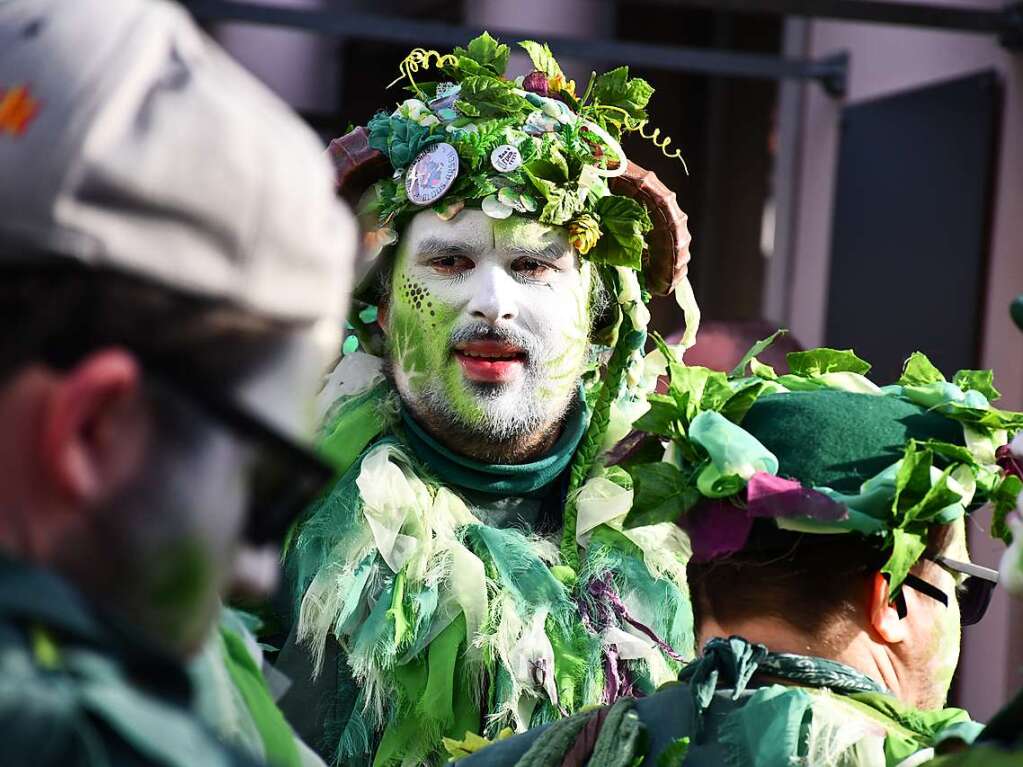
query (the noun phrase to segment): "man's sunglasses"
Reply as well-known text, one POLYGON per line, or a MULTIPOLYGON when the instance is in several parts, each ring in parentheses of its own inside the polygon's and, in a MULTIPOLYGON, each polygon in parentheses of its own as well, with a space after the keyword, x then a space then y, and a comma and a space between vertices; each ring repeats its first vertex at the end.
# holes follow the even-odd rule
POLYGON ((146 369, 156 380, 187 399, 206 415, 227 428, 252 448, 253 458, 248 477, 249 506, 243 534, 246 541, 257 546, 283 541, 294 523, 304 511, 317 500, 336 476, 332 467, 311 450, 288 438, 267 422, 215 389, 206 387, 161 367, 146 364, 146 369))
MULTIPOLYGON (((970 563, 952 560, 943 556, 937 556, 928 559, 954 575, 967 576, 957 588, 961 624, 965 626, 977 624, 983 617, 990 603, 993 591, 998 581, 998 571, 970 563)), ((949 597, 944 591, 914 575, 908 575, 904 581, 904 585, 938 601, 947 607, 949 603, 949 597)), ((899 617, 903 618, 908 614, 904 598, 900 595, 896 597, 895 604, 899 617)))

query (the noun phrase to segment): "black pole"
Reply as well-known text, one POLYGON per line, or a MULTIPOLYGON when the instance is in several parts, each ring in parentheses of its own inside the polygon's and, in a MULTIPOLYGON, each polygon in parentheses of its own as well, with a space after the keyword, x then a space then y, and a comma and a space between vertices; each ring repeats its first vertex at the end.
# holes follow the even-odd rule
MULTIPOLYGON (((791 59, 765 55, 614 40, 546 37, 545 41, 560 55, 609 60, 616 63, 674 71, 698 72, 712 75, 772 79, 797 79, 817 81, 832 95, 843 95, 846 81, 847 59, 842 55, 818 60, 791 59)), ((182 0, 182 4, 198 19, 206 21, 231 21, 287 27, 339 38, 351 38, 451 48, 478 34, 481 29, 439 22, 378 16, 373 14, 285 8, 222 0, 182 0)), ((513 30, 493 30, 503 36, 529 38, 530 33, 517 33, 513 30)))

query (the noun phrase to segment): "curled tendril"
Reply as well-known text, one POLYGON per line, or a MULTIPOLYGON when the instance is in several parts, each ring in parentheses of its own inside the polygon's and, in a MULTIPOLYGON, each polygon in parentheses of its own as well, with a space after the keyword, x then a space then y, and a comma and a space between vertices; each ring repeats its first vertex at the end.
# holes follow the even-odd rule
POLYGON ((676 159, 680 161, 688 176, 688 167, 679 148, 667 149, 672 142, 672 138, 668 136, 661 136, 660 128, 651 128, 647 120, 631 121, 628 117, 624 124, 625 130, 638 132, 641 137, 648 140, 661 151, 664 156, 669 159, 676 159))
POLYGON ((451 66, 457 65, 457 58, 451 54, 442 54, 435 50, 420 48, 414 48, 402 61, 399 66, 400 75, 386 87, 392 87, 403 79, 407 78, 410 84, 417 94, 421 93, 413 78, 412 74, 422 69, 429 69, 432 60, 435 67, 439 68, 446 65, 451 66))

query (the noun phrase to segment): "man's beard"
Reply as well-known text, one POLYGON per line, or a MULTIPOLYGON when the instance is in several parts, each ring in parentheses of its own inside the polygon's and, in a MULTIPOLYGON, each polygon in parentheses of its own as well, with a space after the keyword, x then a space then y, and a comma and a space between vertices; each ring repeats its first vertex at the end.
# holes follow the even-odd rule
POLYGON ((394 370, 389 371, 405 405, 434 435, 454 450, 485 460, 501 463, 519 462, 531 458, 537 447, 547 444, 558 432, 575 399, 576 387, 564 387, 564 392, 552 392, 544 361, 544 345, 536 336, 515 328, 497 328, 483 321, 457 328, 448 340, 449 351, 457 344, 475 341, 487 341, 511 344, 525 351, 522 375, 509 383, 488 383, 469 380, 462 374, 457 384, 461 396, 468 398, 471 408, 458 408, 444 382, 445 370, 432 373, 430 379, 412 391, 405 376, 394 370))

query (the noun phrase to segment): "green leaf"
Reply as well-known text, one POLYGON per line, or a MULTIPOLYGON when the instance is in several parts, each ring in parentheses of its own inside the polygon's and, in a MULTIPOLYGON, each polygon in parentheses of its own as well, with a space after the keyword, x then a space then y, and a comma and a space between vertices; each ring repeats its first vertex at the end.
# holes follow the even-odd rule
POLYGON ((923 533, 896 528, 892 532, 892 550, 887 561, 880 570, 889 576, 889 598, 896 596, 910 570, 926 549, 926 545, 923 533))
POLYGON ((699 366, 687 366, 669 358, 669 390, 676 401, 687 425, 696 416, 704 399, 704 394, 708 386, 708 382, 713 379, 712 390, 720 391, 721 385, 727 386, 727 379, 724 373, 699 366))
POLYGON ((456 106, 459 111, 470 116, 501 117, 517 115, 531 111, 532 107, 526 99, 514 92, 513 83, 486 76, 471 75, 461 80, 461 90, 456 106))
POLYGON ((564 74, 547 44, 542 44, 529 40, 518 43, 528 54, 535 70, 542 71, 548 78, 555 77, 560 77, 564 79, 564 74))
POLYGON ((905 518, 905 513, 924 498, 931 487, 930 469, 932 462, 932 453, 926 448, 920 449, 917 442, 909 442, 896 477, 896 490, 893 505, 893 511, 897 523, 905 518))
POLYGON ((582 208, 578 195, 567 189, 560 187, 555 187, 546 194, 547 201, 542 210, 539 217, 539 222, 560 226, 568 223, 582 208))
POLYGON ((700 497, 698 491, 674 465, 662 461, 630 467, 629 472, 633 478, 634 498, 633 505, 624 523, 627 528, 650 525, 668 521, 673 522, 693 507, 700 497))
POLYGON ((635 422, 633 426, 636 430, 669 438, 675 436, 677 432, 674 426, 680 415, 678 405, 673 397, 659 394, 652 394, 647 397, 651 408, 635 422))
POLYGON ((993 386, 993 370, 959 370, 954 377, 952 382, 964 391, 972 389, 977 391, 984 395, 990 403, 1000 398, 1000 392, 993 386))
POLYGON ((645 246, 645 234, 653 228, 646 209, 642 204, 630 198, 614 195, 599 199, 595 208, 595 212, 601 222, 602 236, 586 257, 593 262, 627 267, 638 270, 642 269, 642 256, 645 246))
POLYGON ((859 374, 866 374, 870 369, 870 364, 860 358, 851 350, 839 350, 823 347, 801 352, 791 352, 786 355, 791 374, 799 376, 809 376, 831 372, 851 372, 859 374))
POLYGON ((744 355, 729 375, 732 377, 740 377, 745 375, 747 366, 751 364, 755 357, 771 346, 778 337, 787 333, 787 329, 779 329, 770 336, 764 339, 757 341, 744 355))
POLYGON ((1011 532, 1006 523, 1006 517, 1016 506, 1018 496, 1023 490, 1023 482, 1016 475, 1006 475, 994 486, 990 499, 994 505, 994 511, 992 516, 991 535, 1001 539, 1007 543, 1011 543, 1012 537, 1011 532))
POLYGON ((925 449, 929 450, 936 455, 940 455, 947 460, 966 464, 970 466, 978 466, 978 461, 967 447, 932 439, 922 442, 916 443, 925 449))
POLYGON ((724 374, 713 371, 707 378, 700 401, 700 409, 718 411, 730 400, 734 393, 724 374))
POLYGON ((770 380, 777 380, 778 376, 774 368, 761 362, 754 356, 749 362, 751 374, 760 378, 770 380))
POLYGON ((494 76, 498 77, 503 76, 506 69, 510 53, 510 49, 507 45, 500 43, 487 32, 484 33, 470 41, 466 49, 459 47, 454 48, 454 55, 469 59, 488 71, 494 76))
MULTIPOLYGON (((645 109, 653 93, 653 88, 642 78, 629 78, 628 66, 622 66, 601 75, 594 80, 590 93, 594 103, 620 108, 636 121, 646 119, 645 109)), ((608 119, 618 124, 622 122, 622 117, 615 118, 612 113, 607 113, 608 119)))
POLYGON ((525 164, 526 169, 538 178, 558 183, 564 183, 568 181, 569 175, 569 169, 564 156, 555 147, 550 147, 543 155, 525 164))
POLYGON ((621 466, 614 465, 605 468, 602 475, 609 481, 627 490, 633 489, 633 480, 630 474, 621 466))
POLYGON ((394 168, 406 168, 422 150, 431 144, 441 140, 441 134, 432 134, 432 129, 402 118, 393 117, 380 113, 370 120, 368 126, 370 136, 368 142, 371 147, 382 152, 387 156, 394 168))
POLYGON ((905 362, 902 374, 897 384, 902 386, 911 385, 924 385, 936 382, 944 382, 945 378, 939 369, 935 367, 923 353, 916 351, 905 362))
POLYGON ((720 409, 721 414, 733 423, 740 424, 747 413, 754 403, 769 387, 763 382, 757 381, 745 386, 734 393, 724 404, 720 409))

